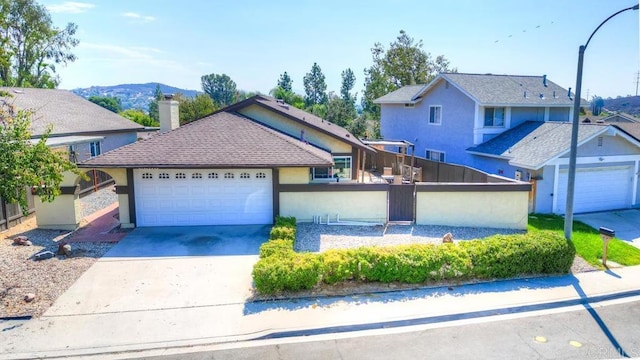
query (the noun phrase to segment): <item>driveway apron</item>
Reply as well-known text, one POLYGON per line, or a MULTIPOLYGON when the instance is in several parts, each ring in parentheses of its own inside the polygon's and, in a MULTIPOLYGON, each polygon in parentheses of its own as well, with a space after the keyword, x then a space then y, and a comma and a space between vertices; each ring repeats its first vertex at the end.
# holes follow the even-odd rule
POLYGON ((580 221, 596 229, 600 227, 604 227, 612 229, 616 231, 616 237, 622 240, 624 240, 640 248, 640 210, 636 209, 632 209, 630 210, 623 210, 581 214, 575 216, 575 219, 580 221))
POLYGON ((115 246, 62 295, 44 316, 59 316, 101 314, 186 308, 243 303, 251 294, 252 281, 251 274, 253 265, 257 260, 260 243, 267 240, 270 226, 260 225, 245 226, 158 227, 154 228, 137 228, 115 246))

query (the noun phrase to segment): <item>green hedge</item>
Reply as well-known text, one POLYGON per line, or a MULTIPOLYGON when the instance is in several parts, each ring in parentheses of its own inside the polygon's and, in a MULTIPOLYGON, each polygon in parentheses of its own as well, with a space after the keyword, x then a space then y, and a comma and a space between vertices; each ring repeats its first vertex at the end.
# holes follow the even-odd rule
POLYGON ((253 274, 255 286, 260 293, 272 294, 284 291, 294 291, 312 288, 321 282, 332 284, 350 280, 369 282, 397 282, 417 284, 450 279, 487 279, 506 278, 527 275, 568 273, 576 252, 573 245, 557 233, 545 231, 511 235, 496 235, 481 240, 463 241, 456 244, 417 244, 388 247, 363 247, 355 249, 335 249, 320 253, 296 253, 293 249, 295 237, 295 218, 278 218, 270 234, 271 240, 262 245, 259 260, 254 267, 253 274))

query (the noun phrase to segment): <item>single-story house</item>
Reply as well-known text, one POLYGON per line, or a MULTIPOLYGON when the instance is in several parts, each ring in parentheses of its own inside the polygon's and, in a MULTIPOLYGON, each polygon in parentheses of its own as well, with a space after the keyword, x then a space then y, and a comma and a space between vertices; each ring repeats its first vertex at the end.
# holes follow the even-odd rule
MULTIPOLYGON (((143 126, 118 115, 66 90, 53 89, 0 87, 0 101, 19 110, 33 111, 31 130, 33 141, 38 141, 48 127, 51 127, 51 132, 46 144, 54 149, 67 152, 71 161, 80 162, 116 148, 136 141, 138 132, 144 130, 143 126)), ((13 223, 19 222, 22 217, 22 213, 17 204, 8 204, 0 199, 0 230, 5 229, 13 223)), ((39 206, 38 202, 30 199, 30 212, 36 211, 39 206)), ((87 182, 87 186, 91 186, 91 182, 87 182)))

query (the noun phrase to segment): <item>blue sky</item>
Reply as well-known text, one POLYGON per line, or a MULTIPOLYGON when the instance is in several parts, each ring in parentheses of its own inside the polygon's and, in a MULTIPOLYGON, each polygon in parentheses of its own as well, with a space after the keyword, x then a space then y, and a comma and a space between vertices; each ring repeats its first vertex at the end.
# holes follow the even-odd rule
MULTIPOLYGON (((124 83, 159 82, 184 88, 200 90, 200 76, 212 73, 227 73, 237 84, 239 89, 266 93, 275 86, 279 74, 287 70, 294 82, 293 87, 302 93, 302 78, 315 61, 321 66, 330 91, 339 92, 341 71, 349 67, 355 72, 357 79, 356 91, 361 93, 364 81, 363 69, 372 64, 370 48, 378 41, 388 47, 402 29, 417 40, 423 40, 425 50, 434 56, 442 54, 461 72, 530 75, 548 74, 549 79, 566 88, 575 86, 578 46, 584 43, 598 24, 616 11, 635 4, 634 0, 547 0, 525 1, 502 0, 412 1, 389 0, 383 1, 266 1, 186 0, 181 2, 164 0, 79 0, 75 1, 41 0, 51 13, 55 26, 63 27, 68 21, 78 24, 80 44, 74 51, 79 60, 57 70, 62 80, 60 87, 66 89, 96 85, 112 85, 124 83)), ((638 11, 629 11, 617 16, 600 29, 589 45, 585 58, 583 97, 597 95, 608 97, 634 95, 636 91, 636 74, 640 69, 638 11)))

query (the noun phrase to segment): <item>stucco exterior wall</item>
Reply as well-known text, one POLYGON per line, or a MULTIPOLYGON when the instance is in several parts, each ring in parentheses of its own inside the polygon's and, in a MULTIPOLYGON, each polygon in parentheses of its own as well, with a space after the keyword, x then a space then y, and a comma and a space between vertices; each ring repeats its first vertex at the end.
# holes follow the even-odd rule
POLYGON ((347 220, 376 222, 385 223, 387 218, 387 191, 337 191, 335 192, 323 191, 317 192, 281 192, 279 196, 281 216, 295 216, 298 222, 312 222, 315 215, 320 215, 326 218, 327 213, 335 221, 336 214, 339 214, 341 220, 347 220))
POLYGON ((473 133, 475 114, 475 102, 451 85, 446 85, 446 81, 442 81, 425 95, 424 99, 411 108, 406 107, 402 104, 385 104, 381 106, 381 133, 383 138, 395 140, 406 140, 415 144, 416 155, 425 156, 426 149, 444 152, 446 162, 461 164, 470 164, 471 157, 466 153, 465 149, 473 145, 473 133), (442 120, 440 125, 432 125, 428 123, 429 113, 429 107, 435 105, 442 106, 442 120))
MULTIPOLYGON (((640 154, 640 149, 636 146, 620 136, 614 136, 603 134, 602 136, 602 146, 598 146, 598 136, 585 143, 578 148, 577 156, 582 157, 604 156, 627 155, 633 155, 640 154)), ((568 158, 570 154, 566 154, 561 157, 564 158, 568 158)), ((597 124, 592 126, 598 126, 597 124)))
MULTIPOLYGON (((541 177, 543 178, 536 181, 536 205, 534 211, 537 213, 552 213, 553 199, 554 195, 554 188, 555 166, 546 166, 541 169, 541 177)), ((566 187, 566 184, 563 185, 566 187)))
POLYGON ((528 221, 528 192, 524 191, 492 192, 422 192, 418 191, 416 195, 416 223, 420 225, 436 225, 522 229, 526 229, 528 221))
POLYGON ((277 171, 279 171, 279 184, 308 184, 310 181, 310 177, 309 168, 305 167, 300 168, 281 168, 277 171))
MULTIPOLYGON (((300 138, 301 130, 304 130, 304 136, 306 140, 315 145, 329 150, 333 153, 352 153, 352 146, 312 128, 306 127, 292 120, 256 105, 252 105, 238 110, 242 114, 289 135, 295 138, 300 138)), ((357 159, 352 159, 354 163, 357 159)))
MULTIPOLYGON (((89 135, 104 136, 104 139, 100 141, 101 143, 101 152, 105 153, 109 151, 134 142, 137 141, 137 132, 132 132, 122 133, 100 134, 87 134, 89 135)), ((91 158, 90 144, 87 143, 73 145, 75 146, 77 157, 77 162, 81 162, 90 158, 91 158)))
POLYGON ((73 193, 68 195, 60 195, 52 202, 42 202, 39 196, 35 196, 36 221, 38 228, 47 229, 75 230, 79 224, 81 219, 81 214, 78 196, 73 193))

